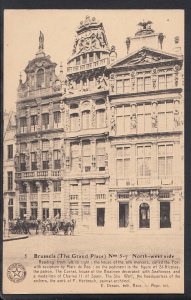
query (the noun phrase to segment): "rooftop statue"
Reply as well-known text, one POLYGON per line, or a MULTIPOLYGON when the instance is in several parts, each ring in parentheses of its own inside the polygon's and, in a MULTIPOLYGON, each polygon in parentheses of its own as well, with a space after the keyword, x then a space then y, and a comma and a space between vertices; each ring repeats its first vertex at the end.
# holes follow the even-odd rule
POLYGON ((44 49, 44 35, 40 30, 39 41, 39 51, 44 49))

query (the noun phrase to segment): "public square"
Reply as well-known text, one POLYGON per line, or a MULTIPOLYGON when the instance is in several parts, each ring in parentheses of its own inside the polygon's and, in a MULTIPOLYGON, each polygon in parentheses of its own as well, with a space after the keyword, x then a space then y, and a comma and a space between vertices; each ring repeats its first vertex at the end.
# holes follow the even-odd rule
POLYGON ((156 254, 171 253, 177 256, 181 255, 181 252, 183 248, 183 239, 181 234, 171 234, 167 233, 161 234, 148 234, 144 232, 144 233, 111 234, 85 234, 70 236, 46 234, 48 235, 35 235, 34 233, 26 239, 4 242, 4 246, 3 248, 4 254, 8 260, 11 258, 15 260, 20 259, 25 257, 25 253, 28 257, 32 257, 35 254, 67 253, 67 252, 80 254, 93 252, 96 253, 106 253, 111 252, 122 253, 145 253, 156 254))

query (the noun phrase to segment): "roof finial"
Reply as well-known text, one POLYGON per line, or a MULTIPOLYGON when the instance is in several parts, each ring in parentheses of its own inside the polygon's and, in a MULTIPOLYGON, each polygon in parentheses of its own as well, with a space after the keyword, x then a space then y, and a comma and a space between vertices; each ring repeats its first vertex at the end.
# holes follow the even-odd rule
POLYGON ((39 51, 42 51, 44 48, 44 35, 40 29, 39 42, 39 51))
POLYGON ((22 81, 22 73, 20 71, 19 78, 19 82, 21 85, 22 81))
POLYGON ((63 73, 63 66, 61 61, 60 64, 60 73, 63 73))

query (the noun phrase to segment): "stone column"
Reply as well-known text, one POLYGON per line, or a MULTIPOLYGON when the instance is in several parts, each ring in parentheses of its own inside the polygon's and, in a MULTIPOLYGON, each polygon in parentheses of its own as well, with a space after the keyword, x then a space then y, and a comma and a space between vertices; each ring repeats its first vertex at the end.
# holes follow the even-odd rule
POLYGON ((9 225, 8 212, 8 208, 9 196, 7 195, 6 194, 3 198, 4 203, 3 204, 3 236, 7 236, 8 234, 9 225))
POLYGON ((96 184, 95 180, 91 180, 90 183, 90 219, 89 228, 90 232, 95 231, 96 223, 96 203, 95 205, 96 199, 96 184))
POLYGON ((137 145, 133 144, 131 146, 131 157, 130 155, 131 159, 130 161, 131 167, 131 176, 130 180, 131 182, 131 186, 133 186, 137 184, 137 180, 136 165, 136 146, 137 145))
POLYGON ((130 125, 131 129, 131 133, 135 134, 137 130, 137 116, 136 109, 136 105, 134 102, 131 106, 131 118, 130 116, 131 121, 130 125))
POLYGON ((97 140, 93 139, 91 141, 91 150, 92 164, 92 171, 96 171, 96 141, 97 140))
POLYGON ((19 217, 19 193, 20 195, 19 186, 20 188, 19 183, 16 183, 15 197, 15 201, 14 208, 15 213, 14 217, 17 218, 19 217))
POLYGON ((30 183, 29 182, 25 182, 26 188, 26 212, 27 218, 28 220, 31 214, 30 213, 30 207, 31 209, 30 204, 30 183))
POLYGON ((157 102, 152 102, 152 110, 151 114, 152 126, 152 132, 157 132, 158 124, 157 108, 157 102))
POLYGON ((27 126, 27 132, 28 132, 32 131, 30 129, 30 107, 28 106, 26 106, 26 112, 27 126))
POLYGON ((49 127, 51 130, 54 126, 54 125, 53 122, 54 124, 53 115, 53 102, 50 102, 49 105, 49 127))
POLYGON ((160 227, 160 202, 158 200, 158 190, 151 190, 150 193, 151 200, 150 203, 150 226, 151 230, 153 230, 158 231, 160 227))
POLYGON ((36 181, 37 191, 38 204, 37 213, 37 219, 42 220, 42 207, 41 192, 41 183, 38 181, 36 181))
POLYGON ((53 154, 53 141, 51 138, 50 142, 49 155, 49 170, 51 170, 55 167, 53 167, 54 162, 53 159, 54 161, 53 154))
POLYGON ((64 128, 64 111, 65 111, 64 107, 65 105, 63 100, 61 100, 60 105, 61 119, 61 128, 64 128))
POLYGON ((49 198, 49 217, 50 219, 53 218, 54 214, 53 216, 53 203, 54 195, 53 188, 53 184, 52 180, 48 180, 48 184, 49 198))

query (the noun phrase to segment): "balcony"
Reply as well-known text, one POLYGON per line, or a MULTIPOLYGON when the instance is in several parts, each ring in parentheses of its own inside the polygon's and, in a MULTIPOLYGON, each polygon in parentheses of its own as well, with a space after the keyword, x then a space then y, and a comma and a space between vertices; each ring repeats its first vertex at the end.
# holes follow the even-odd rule
POLYGON ((108 131, 108 127, 104 127, 102 128, 94 128, 84 129, 80 129, 77 131, 72 131, 66 132, 66 138, 85 136, 92 136, 93 134, 97 135, 101 135, 108 134, 109 130, 108 131))
POLYGON ((182 184, 182 180, 180 176, 166 177, 165 176, 160 178, 158 177, 148 177, 136 178, 120 179, 116 179, 116 186, 119 187, 124 187, 128 188, 135 187, 139 188, 144 187, 144 188, 146 187, 151 188, 149 187, 160 186, 162 187, 167 186, 172 186, 170 185, 177 186, 175 185, 179 186, 182 184))
POLYGON ((97 68, 108 65, 109 63, 109 58, 106 58, 93 62, 81 65, 71 67, 67 67, 67 73, 70 74, 84 71, 92 69, 97 68))
POLYGON ((35 179, 57 177, 61 177, 61 170, 42 170, 38 171, 32 171, 20 172, 16 172, 15 176, 16 178, 16 180, 29 179, 35 179))
POLYGON ((36 193, 31 193, 30 196, 30 201, 38 201, 38 194, 36 193))
POLYGON ((19 200, 20 202, 24 202, 27 201, 27 194, 26 193, 24 194, 19 194, 19 200))
POLYGON ((50 198, 48 193, 42 193, 41 196, 41 201, 49 201, 49 197, 50 198))

